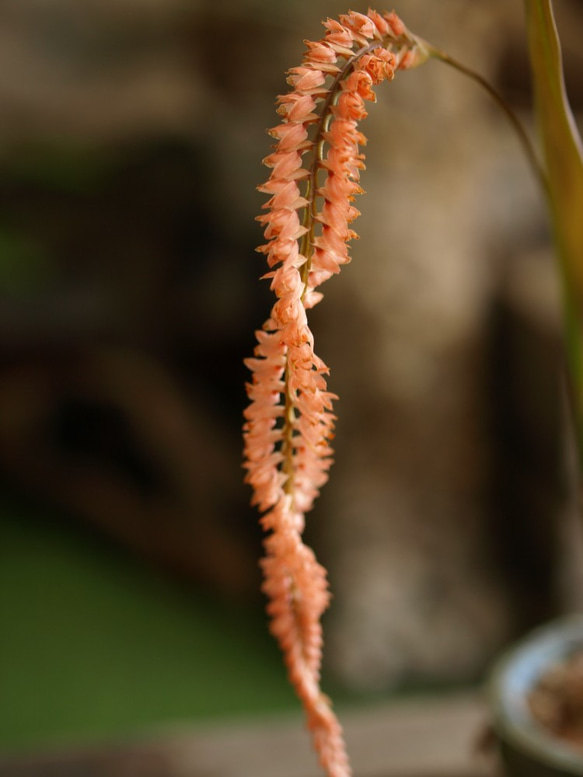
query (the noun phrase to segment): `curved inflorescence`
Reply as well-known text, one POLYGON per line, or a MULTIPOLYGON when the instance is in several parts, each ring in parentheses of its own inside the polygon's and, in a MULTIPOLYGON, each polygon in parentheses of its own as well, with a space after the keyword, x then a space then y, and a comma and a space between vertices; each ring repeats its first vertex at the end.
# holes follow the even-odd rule
POLYGON ((365 101, 375 101, 373 86, 393 78, 396 70, 415 66, 423 57, 423 51, 395 14, 369 11, 367 15, 353 12, 325 22, 326 33, 320 41, 309 42, 303 63, 288 72, 289 92, 277 98, 282 122, 268 132, 278 141, 265 162, 272 174, 259 190, 271 195, 260 217, 267 243, 258 249, 266 255, 271 285, 276 297, 270 316, 258 336, 253 358, 246 360, 253 381, 246 386, 251 405, 246 409, 244 429, 246 480, 253 487, 253 501, 264 514, 261 521, 267 533, 262 567, 272 631, 283 651, 291 681, 303 703, 321 765, 331 777, 345 777, 350 774, 341 728, 327 698, 321 693, 319 680, 322 648, 321 616, 330 601, 325 570, 302 540, 305 513, 310 510, 328 476, 335 417, 331 406, 336 396, 327 390, 328 368, 316 354, 306 312, 323 298, 317 288, 350 261, 347 242, 356 237, 349 225, 359 214, 352 202, 362 192, 358 181, 365 162, 360 147, 366 142, 357 125, 366 116, 365 101))

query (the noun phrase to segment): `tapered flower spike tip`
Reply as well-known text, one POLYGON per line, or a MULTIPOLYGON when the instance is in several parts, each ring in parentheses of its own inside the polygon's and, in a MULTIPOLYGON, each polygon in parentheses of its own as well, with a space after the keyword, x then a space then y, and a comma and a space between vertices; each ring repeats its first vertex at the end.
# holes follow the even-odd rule
POLYGON ((303 63, 288 70, 289 92, 276 98, 281 123, 269 130, 276 143, 264 162, 272 173, 259 190, 270 196, 257 220, 263 225, 266 243, 257 249, 266 256, 270 286, 276 298, 268 319, 258 334, 253 357, 245 361, 253 376, 247 388, 250 403, 245 412, 244 445, 246 480, 253 489, 252 501, 263 514, 260 522, 266 531, 265 556, 261 563, 271 631, 282 649, 290 680, 303 704, 321 766, 330 777, 348 777, 351 773, 340 724, 320 687, 322 640, 321 616, 330 603, 326 572, 302 540, 305 518, 327 480, 333 456, 330 442, 334 435, 333 401, 337 398, 327 387, 328 368, 314 352, 314 338, 308 324, 307 311, 322 300, 320 286, 350 261, 348 243, 358 236, 349 226, 359 214, 352 202, 362 191, 359 182, 365 159, 361 149, 366 141, 357 124, 368 115, 364 103, 376 101, 374 87, 385 80, 392 80, 396 71, 415 65, 421 49, 394 12, 381 14, 369 9, 367 15, 353 11, 324 23, 325 35, 318 41, 307 41, 303 63))

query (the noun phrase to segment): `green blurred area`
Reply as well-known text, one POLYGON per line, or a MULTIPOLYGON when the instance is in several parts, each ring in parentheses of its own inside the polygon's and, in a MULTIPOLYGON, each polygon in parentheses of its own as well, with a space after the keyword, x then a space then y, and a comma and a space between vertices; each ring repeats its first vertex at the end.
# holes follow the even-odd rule
POLYGON ((296 704, 286 680, 281 659, 265 628, 265 618, 257 606, 221 602, 155 574, 146 565, 75 527, 26 513, 6 503, 0 513, 0 747, 4 750, 28 749, 56 742, 85 742, 134 732, 141 728, 169 723, 289 709, 296 704))

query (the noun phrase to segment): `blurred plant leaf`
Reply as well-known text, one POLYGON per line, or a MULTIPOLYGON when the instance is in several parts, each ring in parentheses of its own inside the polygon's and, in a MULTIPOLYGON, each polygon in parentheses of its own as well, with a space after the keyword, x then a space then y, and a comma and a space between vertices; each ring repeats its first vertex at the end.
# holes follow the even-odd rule
POLYGON ((47 250, 38 241, 8 229, 0 225, 0 297, 18 298, 41 292, 53 278, 55 273, 55 267, 47 250))
POLYGON ((567 332, 567 346, 580 452, 583 455, 583 156, 581 141, 569 105, 565 88, 560 45, 551 0, 525 0, 529 52, 537 114, 547 174, 549 203, 556 246, 563 274, 567 332))
POLYGON ((528 33, 538 119, 546 162, 553 216, 563 258, 567 263, 569 282, 577 282, 577 295, 583 302, 583 150, 565 91, 560 45, 553 14, 551 0, 526 0, 528 33))

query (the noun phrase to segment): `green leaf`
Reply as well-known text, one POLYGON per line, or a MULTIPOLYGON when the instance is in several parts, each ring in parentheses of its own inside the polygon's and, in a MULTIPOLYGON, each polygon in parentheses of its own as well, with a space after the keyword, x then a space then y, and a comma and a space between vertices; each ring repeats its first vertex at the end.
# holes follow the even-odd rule
POLYGON ((561 257, 565 261, 568 281, 577 284, 576 295, 583 302, 583 149, 570 108, 565 90, 560 45, 552 8, 551 0, 526 0, 528 38, 538 120, 546 163, 553 220, 561 257))
POLYGON ((566 95, 559 38, 554 18, 551 0, 525 0, 529 51, 538 122, 544 154, 548 185, 548 198, 557 252, 563 274, 567 337, 567 349, 582 467, 583 463, 583 157, 582 146, 566 95))

